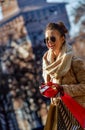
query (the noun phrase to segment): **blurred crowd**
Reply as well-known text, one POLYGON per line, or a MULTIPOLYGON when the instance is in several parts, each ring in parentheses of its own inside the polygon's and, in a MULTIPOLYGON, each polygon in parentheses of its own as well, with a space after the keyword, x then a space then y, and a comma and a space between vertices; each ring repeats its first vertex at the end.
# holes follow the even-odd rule
MULTIPOLYGON (((28 42, 25 40, 27 40, 27 36, 23 36, 21 40, 22 40, 21 44, 18 44, 15 39, 11 39, 11 44, 10 42, 9 46, 4 45, 0 46, 0 48, 2 52, 0 55, 1 59, 1 72, 2 82, 0 85, 1 93, 3 95, 5 91, 5 95, 6 95, 10 94, 9 98, 10 100, 10 95, 12 100, 11 105, 13 104, 13 107, 11 107, 16 115, 17 120, 19 127, 20 130, 32 130, 40 128, 38 129, 42 130, 45 123, 47 115, 49 104, 50 101, 41 96, 41 95, 39 92, 39 86, 43 81, 41 71, 42 68, 41 63, 41 58, 43 54, 43 49, 44 51, 46 50, 42 47, 44 46, 37 46, 33 48, 32 49, 32 45, 28 42), (2 84, 4 86, 2 91, 2 84)), ((8 110, 9 112, 9 107, 11 106, 8 106, 8 110)))

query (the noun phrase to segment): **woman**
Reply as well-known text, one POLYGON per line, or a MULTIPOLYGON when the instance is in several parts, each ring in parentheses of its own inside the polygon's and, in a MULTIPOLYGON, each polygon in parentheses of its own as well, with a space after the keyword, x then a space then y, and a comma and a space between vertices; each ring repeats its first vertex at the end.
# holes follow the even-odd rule
MULTIPOLYGON (((50 86, 48 82, 52 82, 52 83, 57 85, 56 90, 56 94, 53 95, 53 92, 51 96, 50 94, 52 93, 45 93, 48 95, 43 94, 42 91, 42 87, 40 87, 40 90, 43 95, 49 97, 49 96, 52 97, 55 95, 58 95, 58 91, 59 92, 62 94, 64 92, 68 94, 76 100, 79 104, 85 108, 85 67, 82 60, 80 58, 76 57, 73 56, 71 47, 67 44, 66 43, 66 33, 68 32, 65 26, 62 22, 57 22, 59 23, 49 23, 46 28, 45 33, 45 37, 44 41, 48 49, 48 51, 44 54, 43 59, 43 76, 45 83, 49 86, 50 86)), ((54 103, 57 105, 57 102, 58 96, 54 97, 56 98, 52 98, 54 103)), ((76 127, 76 130, 82 130, 82 128, 80 128, 76 127)), ((44 89, 46 92, 47 87, 46 89, 44 89)), ((58 127, 57 129, 60 130, 58 127)), ((65 129, 66 130, 65 127, 63 130, 65 129)), ((55 129, 51 129, 54 130, 56 130, 55 129)), ((73 129, 75 128, 70 128, 73 129)))

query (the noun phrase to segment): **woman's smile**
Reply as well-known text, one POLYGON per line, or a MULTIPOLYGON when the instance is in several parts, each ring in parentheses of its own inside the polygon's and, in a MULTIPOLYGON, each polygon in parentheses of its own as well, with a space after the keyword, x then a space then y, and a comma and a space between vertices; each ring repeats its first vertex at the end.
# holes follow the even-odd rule
POLYGON ((56 46, 55 45, 49 44, 48 43, 48 47, 52 49, 56 46))

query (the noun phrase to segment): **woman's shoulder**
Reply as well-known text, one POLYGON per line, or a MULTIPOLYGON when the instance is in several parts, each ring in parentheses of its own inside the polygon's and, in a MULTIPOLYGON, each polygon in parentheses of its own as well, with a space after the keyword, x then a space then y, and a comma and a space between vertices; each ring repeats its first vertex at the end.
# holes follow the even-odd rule
POLYGON ((72 68, 73 71, 75 75, 78 82, 81 83, 85 84, 85 60, 81 59, 83 58, 77 57, 73 57, 72 68))
POLYGON ((85 60, 79 57, 75 56, 73 56, 72 59, 72 63, 76 65, 80 65, 85 63, 85 60))
POLYGON ((78 71, 82 69, 85 70, 85 60, 79 57, 75 56, 73 56, 72 61, 72 65, 75 70, 78 71))

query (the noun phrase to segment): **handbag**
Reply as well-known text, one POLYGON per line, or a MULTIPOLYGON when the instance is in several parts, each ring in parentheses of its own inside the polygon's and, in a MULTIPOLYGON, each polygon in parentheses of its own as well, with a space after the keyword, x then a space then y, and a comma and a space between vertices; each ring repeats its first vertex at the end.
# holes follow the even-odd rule
POLYGON ((55 130, 53 129, 57 130, 57 124, 56 126, 57 116, 57 109, 56 105, 55 105, 51 103, 49 107, 48 115, 47 118, 46 123, 44 129, 45 130, 55 130))
POLYGON ((52 103, 50 105, 47 118, 46 123, 44 127, 44 130, 84 130, 81 126, 80 124, 69 110, 62 100, 60 99, 56 99, 58 100, 56 105, 52 103))
MULTIPOLYGON (((60 98, 60 96, 58 97, 56 97, 56 104, 53 103, 55 102, 51 102, 48 113, 46 124, 44 128, 44 130, 83 130, 84 127, 85 129, 85 108, 84 108, 79 104, 70 96, 65 93, 62 97, 62 94, 60 98)), ((55 94, 58 92, 54 90, 56 89, 52 89, 55 85, 56 84, 48 83, 43 85, 42 85, 40 89, 41 89, 41 93, 45 96, 49 98, 55 97, 55 94)))

